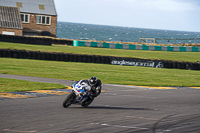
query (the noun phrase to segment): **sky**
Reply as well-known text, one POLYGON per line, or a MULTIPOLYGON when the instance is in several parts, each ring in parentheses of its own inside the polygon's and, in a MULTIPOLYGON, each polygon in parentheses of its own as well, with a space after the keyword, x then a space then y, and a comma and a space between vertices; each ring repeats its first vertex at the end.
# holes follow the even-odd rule
POLYGON ((54 0, 58 17, 58 21, 66 22, 70 22, 90 24, 109 25, 114 26, 133 27, 138 28, 159 29, 170 30, 187 31, 191 31, 200 32, 200 0, 54 0))

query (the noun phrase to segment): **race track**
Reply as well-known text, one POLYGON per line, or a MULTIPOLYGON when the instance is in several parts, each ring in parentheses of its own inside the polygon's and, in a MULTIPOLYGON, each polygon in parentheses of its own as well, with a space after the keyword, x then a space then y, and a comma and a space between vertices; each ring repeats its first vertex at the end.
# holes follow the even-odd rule
POLYGON ((87 109, 77 105, 73 105, 68 108, 63 108, 62 105, 65 95, 57 96, 49 96, 32 98, 18 99, 0 99, 0 132, 3 133, 80 133, 93 133, 91 132, 100 133, 104 132, 107 133, 116 133, 120 132, 127 133, 186 133, 190 132, 197 133, 200 131, 200 97, 199 99, 200 90, 198 89, 185 88, 173 89, 152 89, 139 87, 103 84, 103 89, 106 92, 102 92, 100 96, 99 95, 87 109))

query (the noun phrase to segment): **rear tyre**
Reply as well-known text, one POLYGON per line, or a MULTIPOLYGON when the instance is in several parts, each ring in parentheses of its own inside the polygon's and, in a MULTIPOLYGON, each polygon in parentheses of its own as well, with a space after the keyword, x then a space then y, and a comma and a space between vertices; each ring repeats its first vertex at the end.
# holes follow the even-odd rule
POLYGON ((63 102, 63 107, 66 108, 70 106, 74 101, 75 97, 74 93, 70 93, 65 99, 63 102))
POLYGON ((81 105, 83 107, 87 107, 93 102, 94 98, 89 98, 85 100, 81 105))

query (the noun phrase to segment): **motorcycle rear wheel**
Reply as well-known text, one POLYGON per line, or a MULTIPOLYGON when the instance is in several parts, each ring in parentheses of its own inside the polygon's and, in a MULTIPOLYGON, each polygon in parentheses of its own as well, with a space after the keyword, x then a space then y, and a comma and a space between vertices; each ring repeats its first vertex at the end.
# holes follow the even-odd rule
POLYGON ((63 107, 66 108, 70 106, 74 101, 75 97, 74 93, 72 93, 68 95, 63 102, 63 107))
POLYGON ((89 98, 85 100, 81 105, 83 107, 87 107, 93 102, 94 98, 89 98))

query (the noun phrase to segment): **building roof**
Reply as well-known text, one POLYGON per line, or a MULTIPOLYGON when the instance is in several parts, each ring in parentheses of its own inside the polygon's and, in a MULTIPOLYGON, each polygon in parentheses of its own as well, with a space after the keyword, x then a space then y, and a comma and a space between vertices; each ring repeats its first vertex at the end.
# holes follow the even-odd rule
POLYGON ((21 21, 20 14, 18 8, 14 7, 6 7, 0 6, 0 27, 3 28, 10 28, 19 29, 23 29, 21 21))
POLYGON ((25 13, 30 13, 39 14, 50 15, 57 16, 56 10, 54 2, 54 0, 0 0, 1 2, 0 1, 0 6, 17 7, 20 9, 20 12, 25 13))

